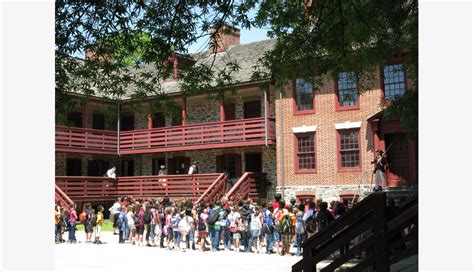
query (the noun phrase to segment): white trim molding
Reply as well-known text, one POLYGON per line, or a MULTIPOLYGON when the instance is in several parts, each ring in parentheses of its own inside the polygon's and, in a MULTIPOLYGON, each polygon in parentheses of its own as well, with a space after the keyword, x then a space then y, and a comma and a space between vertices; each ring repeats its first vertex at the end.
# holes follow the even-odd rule
POLYGON ((346 129, 359 128, 361 127, 362 121, 356 122, 345 121, 347 122, 343 123, 334 124, 336 129, 338 130, 341 129, 346 129))
POLYGON ((293 127, 292 130, 294 134, 301 133, 315 132, 317 128, 317 126, 310 126, 302 125, 304 126, 297 127, 293 127))

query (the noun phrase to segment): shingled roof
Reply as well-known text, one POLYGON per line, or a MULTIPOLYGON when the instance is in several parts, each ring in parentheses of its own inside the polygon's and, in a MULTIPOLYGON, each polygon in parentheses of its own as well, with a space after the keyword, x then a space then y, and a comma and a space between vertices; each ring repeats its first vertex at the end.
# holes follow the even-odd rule
MULTIPOLYGON (((210 65, 214 59, 213 71, 218 71, 224 69, 227 63, 231 62, 235 62, 239 65, 240 69, 233 74, 233 81, 232 85, 250 83, 252 82, 251 77, 254 66, 256 66, 259 58, 263 57, 264 53, 273 49, 276 40, 265 40, 261 41, 245 44, 241 44, 232 46, 225 51, 214 55, 211 50, 198 54, 191 55, 196 62, 195 65, 201 65, 199 64, 210 65)), ((180 92, 180 82, 176 80, 162 82, 162 92, 169 94, 176 94, 180 92)), ((156 68, 152 65, 147 65, 141 69, 143 69, 149 72, 153 72, 156 68)), ((131 94, 133 93, 133 89, 130 89, 122 99, 129 99, 131 94)), ((263 67, 260 68, 265 71, 263 67)))

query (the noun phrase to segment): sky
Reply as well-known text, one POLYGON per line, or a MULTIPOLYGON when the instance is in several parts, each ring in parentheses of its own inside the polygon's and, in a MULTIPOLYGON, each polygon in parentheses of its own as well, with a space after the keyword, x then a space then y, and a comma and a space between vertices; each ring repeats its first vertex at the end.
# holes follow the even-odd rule
MULTIPOLYGON (((251 29, 241 29, 240 39, 240 43, 243 44, 259 41, 269 39, 267 36, 267 30, 265 29, 261 29, 253 28, 251 29)), ((209 36, 205 36, 201 38, 197 41, 197 42, 191 45, 190 44, 189 50, 188 48, 190 54, 196 53, 203 50, 204 48, 208 48, 209 47, 208 42, 209 36)))

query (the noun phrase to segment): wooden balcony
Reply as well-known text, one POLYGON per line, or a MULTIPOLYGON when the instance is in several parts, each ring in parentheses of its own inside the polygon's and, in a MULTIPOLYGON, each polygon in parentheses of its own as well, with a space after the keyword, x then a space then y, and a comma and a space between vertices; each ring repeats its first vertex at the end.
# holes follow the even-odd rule
POLYGON ((180 151, 187 150, 198 150, 202 149, 253 146, 272 144, 275 142, 275 122, 274 118, 268 118, 266 123, 264 117, 246 119, 180 126, 158 128, 126 131, 120 132, 120 140, 117 136, 117 132, 112 131, 70 127, 56 126, 56 151, 63 152, 72 152, 106 154, 117 154, 117 142, 120 141, 120 154, 137 154, 155 152, 180 151), (267 126, 267 131, 265 134, 265 123, 267 126))
POLYGON ((96 200, 101 201, 108 200, 112 200, 119 196, 128 196, 148 198, 151 197, 155 198, 159 197, 182 198, 196 200, 200 197, 218 180, 222 180, 224 174, 218 173, 213 173, 209 174, 183 175, 147 176, 120 177, 115 179, 104 177, 76 176, 56 176, 56 185, 68 196, 74 201, 92 201, 96 200))
POLYGON ((160 128, 126 131, 120 133, 120 154, 133 154, 149 152, 160 152, 205 149, 265 145, 267 139, 268 144, 274 143, 275 133, 275 120, 269 117, 266 122, 264 117, 246 119, 180 126, 160 128), (265 137, 265 122, 267 125, 267 137, 265 137))
POLYGON ((56 147, 56 151, 65 152, 72 152, 104 154, 117 154, 117 132, 113 131, 91 129, 83 128, 56 126, 55 141, 56 147))

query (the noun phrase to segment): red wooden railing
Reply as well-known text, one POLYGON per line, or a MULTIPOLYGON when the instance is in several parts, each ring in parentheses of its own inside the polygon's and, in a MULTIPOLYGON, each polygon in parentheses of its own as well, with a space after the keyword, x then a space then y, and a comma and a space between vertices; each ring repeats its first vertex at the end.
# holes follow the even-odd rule
POLYGON ((106 200, 109 199, 114 199, 117 195, 117 181, 111 178, 103 177, 77 176, 56 176, 56 185, 66 194, 72 199, 78 201, 96 199, 106 200))
POLYGON ((59 185, 55 185, 55 200, 57 204, 67 207, 65 208, 70 208, 73 204, 74 202, 57 186, 59 185))
POLYGON ((110 153, 116 153, 117 149, 117 132, 113 131, 91 129, 85 128, 81 128, 60 126, 56 126, 55 142, 57 149, 75 149, 73 148, 86 149, 100 151, 110 153))
POLYGON ((159 197, 184 198, 194 200, 199 198, 220 176, 220 174, 198 174, 194 175, 177 175, 155 176, 123 177, 118 178, 117 187, 117 195, 125 195, 146 197, 150 196, 159 197))
POLYGON ((226 194, 226 197, 230 200, 234 201, 242 199, 252 198, 254 200, 266 198, 266 185, 267 187, 266 178, 266 173, 245 172, 234 185, 226 194))
POLYGON ((250 193, 251 187, 251 181, 252 177, 250 172, 245 172, 234 185, 225 195, 228 199, 229 200, 234 201, 242 199, 247 199, 250 193))
POLYGON ((219 175, 219 176, 205 191, 195 202, 195 204, 197 204, 203 201, 215 201, 220 200, 221 197, 225 195, 226 185, 228 177, 228 175, 224 173, 223 173, 219 175))
POLYGON ((151 197, 156 197, 185 198, 195 200, 202 196, 215 182, 222 182, 222 174, 216 173, 211 174, 181 175, 151 176, 144 176, 122 177, 115 179, 103 177, 73 176, 56 176, 56 184, 65 194, 69 195, 71 199, 78 201, 105 200, 115 199, 118 196, 151 197))
MULTIPOLYGON (((253 118, 220 122, 169 127, 128 131, 120 132, 120 148, 122 153, 127 153, 127 151, 139 149, 154 149, 201 145, 206 146, 210 146, 218 144, 241 142, 243 143, 253 141, 265 141, 265 117, 253 118)), ((274 139, 274 119, 268 118, 268 139, 274 139)))

